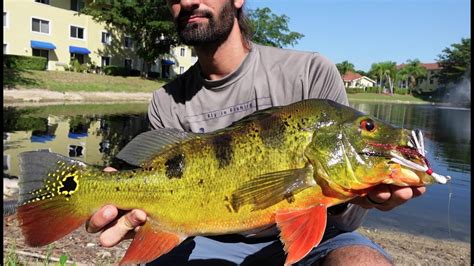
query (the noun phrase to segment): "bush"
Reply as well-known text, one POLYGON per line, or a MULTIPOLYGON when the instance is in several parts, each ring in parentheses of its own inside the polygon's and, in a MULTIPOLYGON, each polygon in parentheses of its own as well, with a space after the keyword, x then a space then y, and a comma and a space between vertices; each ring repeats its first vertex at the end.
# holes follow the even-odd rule
POLYGON ((139 70, 135 69, 130 69, 129 72, 129 74, 127 75, 132 76, 140 76, 141 74, 141 73, 139 70))
POLYGON ((377 93, 382 92, 382 89, 379 87, 367 87, 366 90, 367 93, 377 93))
POLYGON ((160 73, 158 72, 148 72, 148 73, 147 75, 149 79, 156 79, 160 78, 160 73))
POLYGON ((3 59, 4 65, 7 68, 17 70, 39 70, 43 71, 47 69, 47 59, 43 57, 32 56, 10 55, 3 55, 3 59))
POLYGON ((349 93, 362 93, 366 92, 364 90, 364 88, 348 87, 347 89, 346 87, 346 92, 349 93))
POLYGON ((105 66, 103 70, 104 74, 114 76, 128 76, 129 71, 127 68, 119 66, 111 65, 107 66, 105 66))
POLYGON ((404 94, 402 95, 408 94, 408 89, 406 88, 401 88, 395 87, 394 89, 394 93, 397 94, 404 94))
POLYGON ((103 73, 107 75, 116 76, 140 76, 141 72, 139 70, 133 69, 128 69, 124 67, 112 65, 108 65, 110 66, 105 66, 103 69, 103 73))

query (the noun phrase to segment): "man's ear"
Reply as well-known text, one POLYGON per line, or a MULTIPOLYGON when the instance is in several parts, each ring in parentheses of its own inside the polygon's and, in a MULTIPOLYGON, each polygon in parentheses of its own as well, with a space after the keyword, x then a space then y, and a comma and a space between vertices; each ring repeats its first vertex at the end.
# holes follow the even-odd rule
POLYGON ((239 9, 242 8, 243 4, 244 6, 245 0, 234 0, 234 4, 235 8, 239 9))

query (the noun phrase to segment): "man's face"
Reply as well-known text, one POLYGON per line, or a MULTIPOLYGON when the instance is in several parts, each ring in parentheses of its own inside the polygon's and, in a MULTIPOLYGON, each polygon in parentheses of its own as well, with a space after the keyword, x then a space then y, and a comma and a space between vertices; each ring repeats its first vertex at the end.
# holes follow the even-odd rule
POLYGON ((220 0, 196 1, 190 0, 186 1, 168 0, 168 6, 169 6, 177 28, 178 34, 182 42, 188 45, 198 46, 205 44, 214 43, 226 39, 232 29, 236 12, 236 9, 233 4, 233 0, 220 0))

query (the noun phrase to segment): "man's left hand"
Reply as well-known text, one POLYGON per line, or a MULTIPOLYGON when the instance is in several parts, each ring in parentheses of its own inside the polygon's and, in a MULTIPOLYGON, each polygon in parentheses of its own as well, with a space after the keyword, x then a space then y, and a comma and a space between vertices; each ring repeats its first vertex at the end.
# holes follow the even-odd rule
POLYGON ((393 185, 381 184, 376 187, 372 190, 366 195, 362 197, 358 197, 349 202, 356 204, 364 208, 368 209, 375 208, 382 211, 388 211, 400 205, 413 198, 417 197, 421 195, 426 192, 426 187, 422 186, 418 187, 401 187, 393 185))

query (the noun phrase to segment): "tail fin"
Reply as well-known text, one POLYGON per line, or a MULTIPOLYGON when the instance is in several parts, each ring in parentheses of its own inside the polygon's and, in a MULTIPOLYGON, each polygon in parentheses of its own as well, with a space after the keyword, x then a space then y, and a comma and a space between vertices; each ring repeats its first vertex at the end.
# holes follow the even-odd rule
POLYGON ((61 155, 43 151, 35 151, 20 154, 20 178, 19 182, 20 194, 19 205, 17 209, 17 215, 26 243, 31 246, 42 246, 55 241, 61 238, 74 230, 84 223, 90 215, 76 205, 78 202, 75 195, 79 187, 79 181, 86 166, 83 162, 77 161, 61 155))

